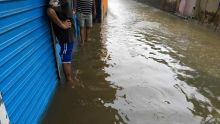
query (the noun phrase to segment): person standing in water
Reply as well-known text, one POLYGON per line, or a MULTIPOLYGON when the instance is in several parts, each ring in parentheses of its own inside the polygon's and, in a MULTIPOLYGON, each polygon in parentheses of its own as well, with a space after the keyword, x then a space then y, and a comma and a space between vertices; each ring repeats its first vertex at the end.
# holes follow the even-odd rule
POLYGON ((93 17, 94 16, 95 18, 96 14, 96 5, 95 0, 77 0, 77 5, 76 9, 77 17, 79 21, 80 25, 80 35, 81 39, 80 39, 82 44, 85 44, 83 43, 88 42, 89 31, 92 27, 93 21, 92 23, 93 17))
POLYGON ((74 81, 73 80, 73 74, 71 65, 72 59, 72 54, 74 43, 76 40, 75 32, 73 22, 73 11, 75 7, 73 6, 77 3, 73 4, 75 0, 50 0, 49 3, 49 5, 47 9, 47 15, 51 18, 54 31, 56 36, 59 41, 59 42, 61 49, 60 54, 62 62, 64 72, 67 83, 71 84, 73 86, 74 81))

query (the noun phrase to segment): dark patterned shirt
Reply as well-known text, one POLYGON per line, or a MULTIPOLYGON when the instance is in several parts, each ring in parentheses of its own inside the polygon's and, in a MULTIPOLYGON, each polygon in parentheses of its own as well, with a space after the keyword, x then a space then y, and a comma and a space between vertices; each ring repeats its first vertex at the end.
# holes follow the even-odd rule
POLYGON ((61 21, 66 21, 64 20, 70 19, 72 23, 72 28, 64 30, 54 23, 53 24, 54 31, 57 38, 61 43, 71 42, 75 41, 76 37, 75 35, 75 31, 73 21, 73 11, 72 13, 73 7, 73 0, 50 0, 49 5, 49 7, 53 8, 55 10, 58 17, 61 21))

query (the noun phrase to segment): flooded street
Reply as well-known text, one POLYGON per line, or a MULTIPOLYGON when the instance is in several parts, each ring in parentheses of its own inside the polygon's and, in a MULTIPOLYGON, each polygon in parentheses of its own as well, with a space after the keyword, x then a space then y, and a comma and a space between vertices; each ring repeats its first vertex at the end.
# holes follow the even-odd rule
POLYGON ((53 100, 41 124, 220 124, 220 36, 219 32, 210 31, 196 24, 192 24, 186 21, 162 11, 153 8, 133 0, 109 0, 109 5, 108 14, 105 20, 102 24, 95 24, 91 32, 91 39, 89 43, 82 47, 78 48, 74 55, 73 67, 76 74, 77 83, 81 85, 72 90, 69 86, 58 87, 53 100))

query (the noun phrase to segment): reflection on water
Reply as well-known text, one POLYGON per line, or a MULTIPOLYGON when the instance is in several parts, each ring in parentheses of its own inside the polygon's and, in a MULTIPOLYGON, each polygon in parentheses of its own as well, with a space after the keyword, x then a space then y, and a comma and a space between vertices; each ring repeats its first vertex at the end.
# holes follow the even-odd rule
POLYGON ((106 60, 107 52, 105 46, 101 41, 101 36, 99 35, 101 31, 100 25, 95 25, 91 35, 93 36, 89 44, 87 44, 83 47, 79 48, 74 55, 74 59, 73 66, 77 81, 78 86, 74 89, 68 86, 59 86, 55 94, 55 97, 52 102, 49 109, 44 118, 42 123, 47 124, 108 124, 119 123, 123 121, 117 110, 113 108, 104 106, 105 102, 112 103, 115 98, 116 100, 116 93, 117 87, 112 87, 110 82, 104 79, 109 76, 103 69, 108 66, 105 61, 106 60))
POLYGON ((96 25, 92 30, 92 38, 89 44, 79 48, 75 55, 73 66, 78 79, 79 86, 74 89, 66 87, 59 87, 56 93, 52 105, 42 123, 49 123, 58 124, 62 123, 69 124, 145 124, 214 124, 220 123, 220 56, 220 38, 218 34, 209 31, 195 24, 193 24, 158 10, 131 0, 110 0, 108 16, 102 25, 96 25))

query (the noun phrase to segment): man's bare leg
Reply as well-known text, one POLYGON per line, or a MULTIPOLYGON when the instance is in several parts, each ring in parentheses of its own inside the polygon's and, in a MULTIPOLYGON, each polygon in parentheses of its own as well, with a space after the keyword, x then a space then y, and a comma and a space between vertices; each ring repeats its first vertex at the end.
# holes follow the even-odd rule
POLYGON ((85 33, 85 42, 88 42, 88 40, 90 29, 88 26, 85 30, 86 30, 85 33))
POLYGON ((81 39, 81 43, 84 44, 85 40, 85 29, 86 28, 82 27, 80 29, 80 33, 81 37, 80 35, 81 39))

